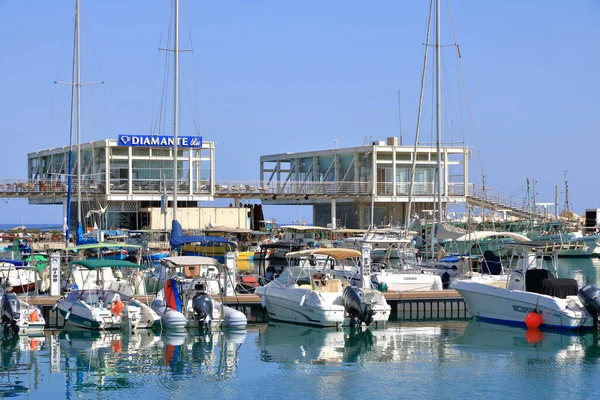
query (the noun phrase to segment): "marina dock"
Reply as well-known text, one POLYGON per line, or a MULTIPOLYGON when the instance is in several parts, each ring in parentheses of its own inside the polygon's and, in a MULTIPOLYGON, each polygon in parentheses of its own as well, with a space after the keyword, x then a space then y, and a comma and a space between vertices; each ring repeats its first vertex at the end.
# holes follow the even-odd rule
MULTIPOLYGON (((432 320, 465 319, 469 317, 464 301, 455 290, 450 289, 446 290, 417 291, 403 292, 384 292, 384 296, 392 309, 390 321, 423 321, 432 320)), ((224 303, 229 306, 245 313, 251 323, 268 322, 268 315, 263 308, 259 296, 254 294, 237 294, 233 296, 224 296, 224 303)), ((39 306, 42 310, 48 328, 60 328, 64 326, 64 320, 57 311, 51 310, 61 296, 43 296, 30 297, 27 301, 31 304, 39 306)), ((138 296, 134 297, 149 305, 154 295, 138 296)))

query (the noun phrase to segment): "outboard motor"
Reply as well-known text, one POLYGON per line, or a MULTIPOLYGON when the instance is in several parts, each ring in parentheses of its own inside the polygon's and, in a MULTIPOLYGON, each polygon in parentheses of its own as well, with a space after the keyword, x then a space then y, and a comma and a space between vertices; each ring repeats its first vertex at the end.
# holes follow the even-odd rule
POLYGON ((371 305, 365 301, 365 295, 363 290, 355 286, 347 286, 344 290, 342 298, 343 300, 345 309, 352 318, 353 324, 357 323, 358 324, 364 323, 368 326, 373 320, 373 311, 371 305))
POLYGON ((193 297, 192 306, 198 320, 204 322, 205 326, 210 324, 213 312, 213 304, 212 300, 208 294, 204 293, 200 293, 193 297))
POLYGON ((18 298, 15 293, 10 292, 6 292, 2 297, 1 309, 2 309, 1 317, 2 323, 4 327, 5 332, 11 329, 14 333, 18 333, 19 327, 17 324, 21 317, 20 308, 20 303, 18 298))
POLYGON ((584 286, 578 290, 578 296, 585 308, 589 313, 593 315, 597 325, 598 318, 600 314, 600 288, 594 285, 590 284, 584 286))

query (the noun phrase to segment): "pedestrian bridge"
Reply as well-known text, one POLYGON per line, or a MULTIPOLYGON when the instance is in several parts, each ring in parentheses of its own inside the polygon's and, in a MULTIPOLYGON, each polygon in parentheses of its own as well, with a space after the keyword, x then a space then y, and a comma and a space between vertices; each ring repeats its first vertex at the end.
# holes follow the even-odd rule
MULTIPOLYGON (((303 199, 305 205, 317 201, 340 198, 372 199, 377 202, 408 202, 409 184, 403 183, 378 183, 373 194, 373 184, 369 182, 327 181, 319 182, 295 182, 291 181, 268 183, 252 180, 245 181, 239 180, 215 181, 213 186, 210 182, 192 187, 188 181, 181 180, 178 185, 178 194, 189 201, 202 201, 225 198, 244 200, 265 200, 272 204, 293 204, 291 200, 303 199)), ((132 180, 110 180, 108 185, 104 182, 89 182, 82 185, 81 192, 86 199, 96 199, 100 201, 158 201, 163 193, 172 194, 174 184, 153 180, 132 180)), ((444 202, 462 203, 488 210, 502 211, 509 215, 521 218, 530 218, 530 212, 524 198, 489 189, 483 190, 472 185, 448 184, 449 193, 443 195, 444 202)), ((2 179, 0 183, 0 198, 23 198, 35 202, 43 199, 46 204, 62 204, 67 198, 67 186, 65 182, 46 180, 36 180, 2 179)), ((433 183, 414 183, 412 199, 416 202, 435 202, 433 183)), ((73 197, 77 194, 77 184, 73 183, 71 192, 73 197)), ((535 213, 534 217, 541 216, 535 213)))

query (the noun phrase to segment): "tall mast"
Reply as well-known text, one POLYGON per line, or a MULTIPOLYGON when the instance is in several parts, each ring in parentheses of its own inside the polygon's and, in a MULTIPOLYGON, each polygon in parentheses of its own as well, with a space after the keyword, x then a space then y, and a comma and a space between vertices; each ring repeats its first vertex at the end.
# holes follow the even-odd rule
POLYGON ((441 223, 443 219, 442 198, 442 182, 441 159, 441 77, 441 25, 440 20, 441 0, 436 0, 436 37, 435 41, 436 55, 435 59, 436 63, 436 128, 437 136, 436 140, 437 152, 437 176, 438 190, 437 195, 439 222, 441 223))
POLYGON ((82 163, 81 156, 81 120, 80 116, 81 102, 81 79, 80 56, 80 22, 79 24, 80 17, 79 0, 76 0, 75 24, 76 28, 76 36, 75 40, 76 44, 76 79, 75 83, 77 96, 76 111, 77 146, 77 198, 78 196, 77 205, 77 219, 78 223, 81 223, 82 210, 81 197, 81 167, 82 163))
POLYGON ((409 182, 408 202, 405 221, 405 228, 408 229, 410 224, 413 190, 413 186, 415 177, 416 161, 416 157, 419 141, 421 122, 422 108, 425 85, 426 72, 427 66, 427 59, 431 26, 433 2, 435 0, 431 0, 430 5, 427 26, 427 30, 425 44, 425 49, 423 63, 419 101, 416 128, 414 147, 412 158, 411 174, 409 182))
POLYGON ((173 191, 173 220, 177 220, 177 202, 178 190, 177 186, 178 182, 177 166, 178 162, 178 107, 179 85, 179 5, 179 0, 174 0, 174 20, 175 18, 174 27, 175 31, 174 36, 174 120, 173 124, 174 132, 174 139, 173 150, 174 154, 173 159, 173 180, 174 184, 173 191))

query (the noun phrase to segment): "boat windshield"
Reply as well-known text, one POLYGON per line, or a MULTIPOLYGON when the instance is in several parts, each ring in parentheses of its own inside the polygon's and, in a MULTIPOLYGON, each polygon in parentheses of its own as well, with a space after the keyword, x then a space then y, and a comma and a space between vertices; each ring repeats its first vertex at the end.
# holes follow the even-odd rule
POLYGON ((306 284, 311 285, 311 276, 316 273, 326 272, 331 275, 331 279, 338 279, 348 283, 348 278, 344 271, 334 270, 319 268, 312 268, 289 266, 284 269, 284 270, 275 281, 284 286, 290 286, 295 284, 300 285, 306 284))

